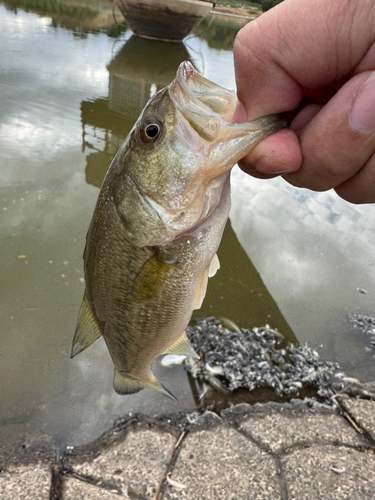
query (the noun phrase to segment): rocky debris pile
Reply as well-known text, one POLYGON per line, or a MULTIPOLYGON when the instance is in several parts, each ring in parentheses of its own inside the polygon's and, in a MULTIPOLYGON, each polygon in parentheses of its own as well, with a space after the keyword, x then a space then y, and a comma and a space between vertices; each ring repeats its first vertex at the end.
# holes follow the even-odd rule
POLYGON ((189 326, 186 333, 196 352, 200 355, 200 359, 189 358, 184 362, 189 373, 195 378, 209 384, 219 390, 226 390, 233 391, 246 388, 251 391, 257 388, 267 387, 273 389, 277 396, 298 396, 303 388, 313 389, 317 396, 328 399, 344 388, 346 379, 338 363, 321 361, 318 352, 307 346, 287 345, 282 335, 268 326, 260 328, 228 330, 216 318, 204 318, 197 320, 196 326, 189 326))
POLYGON ((355 314, 350 317, 350 320, 354 327, 360 329, 369 339, 371 347, 375 350, 375 318, 373 317, 359 315, 355 314))

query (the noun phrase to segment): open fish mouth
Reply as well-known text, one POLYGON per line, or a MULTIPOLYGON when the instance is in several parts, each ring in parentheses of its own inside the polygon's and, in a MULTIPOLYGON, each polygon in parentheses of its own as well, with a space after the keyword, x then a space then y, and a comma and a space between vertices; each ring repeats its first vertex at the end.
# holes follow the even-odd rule
POLYGON ((175 79, 170 86, 170 96, 176 107, 190 124, 206 141, 211 142, 217 138, 220 130, 220 124, 221 120, 230 122, 237 104, 237 98, 234 92, 225 89, 201 76, 190 62, 186 61, 180 64, 175 79))
POLYGON ((189 95, 191 99, 209 108, 213 112, 221 116, 222 119, 226 121, 230 121, 233 115, 237 102, 237 98, 235 93, 224 88, 212 82, 201 76, 190 62, 186 61, 181 64, 177 72, 176 78, 184 92, 189 95))

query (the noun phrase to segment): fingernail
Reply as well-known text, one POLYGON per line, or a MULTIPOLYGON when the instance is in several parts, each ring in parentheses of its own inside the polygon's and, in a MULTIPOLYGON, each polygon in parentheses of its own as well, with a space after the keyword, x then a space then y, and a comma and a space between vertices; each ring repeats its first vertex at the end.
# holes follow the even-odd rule
POLYGON ((256 161, 255 168, 259 173, 270 175, 281 175, 289 173, 292 171, 287 165, 270 161, 266 155, 263 155, 256 161))
POLYGON ((360 88, 352 106, 350 121, 353 128, 361 132, 370 132, 375 131, 375 70, 360 88))
POLYGON ((247 121, 248 119, 246 111, 244 107, 240 101, 238 99, 237 104, 237 105, 232 118, 232 123, 243 123, 247 121))

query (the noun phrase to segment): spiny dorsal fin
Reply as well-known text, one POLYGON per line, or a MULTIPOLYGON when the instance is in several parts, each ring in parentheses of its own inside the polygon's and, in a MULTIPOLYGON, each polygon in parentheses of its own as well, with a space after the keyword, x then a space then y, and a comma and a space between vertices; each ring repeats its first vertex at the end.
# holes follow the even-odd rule
POLYGON ((102 336, 102 334, 87 299, 86 292, 85 292, 81 306, 78 319, 76 330, 75 332, 71 354, 71 358, 72 358, 86 349, 102 336))
POLYGON ((132 394, 136 393, 146 387, 150 387, 159 391, 172 400, 177 401, 177 398, 156 379, 152 373, 147 377, 144 381, 139 379, 134 378, 126 374, 122 374, 115 367, 114 372, 113 388, 114 387, 115 392, 121 395, 132 394))
POLYGON ((177 339, 163 354, 168 354, 183 355, 189 357, 196 358, 194 359, 199 359, 199 355, 195 352, 188 339, 184 331, 177 339))

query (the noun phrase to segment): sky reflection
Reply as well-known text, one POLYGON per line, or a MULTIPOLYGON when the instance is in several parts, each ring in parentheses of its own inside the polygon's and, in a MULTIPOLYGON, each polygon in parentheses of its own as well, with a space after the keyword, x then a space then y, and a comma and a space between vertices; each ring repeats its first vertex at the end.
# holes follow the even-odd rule
POLYGON ((365 349, 368 341, 352 329, 348 319, 349 315, 356 313, 368 315, 374 315, 375 275, 374 261, 375 239, 374 225, 375 205, 356 206, 346 203, 333 192, 317 193, 292 187, 281 179, 275 179, 266 182, 251 178, 236 168, 232 176, 232 203, 231 220, 234 231, 299 340, 318 347, 323 346, 320 351, 324 358, 337 360, 354 376, 371 380, 375 374, 375 366, 372 352, 365 349), (358 287, 367 290, 365 294, 359 292, 358 287))

